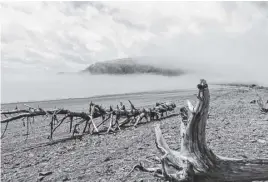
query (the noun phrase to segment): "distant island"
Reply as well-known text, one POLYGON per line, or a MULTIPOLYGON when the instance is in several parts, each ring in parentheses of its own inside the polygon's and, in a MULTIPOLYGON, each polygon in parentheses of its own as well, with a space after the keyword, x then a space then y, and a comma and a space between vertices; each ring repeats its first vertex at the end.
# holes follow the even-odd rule
POLYGON ((107 61, 99 62, 96 63, 91 65, 82 71, 84 73, 88 73, 96 75, 105 74, 116 75, 137 74, 150 74, 168 76, 179 76, 185 74, 185 71, 184 71, 180 69, 175 69, 161 68, 153 65, 142 63, 139 61, 135 60, 131 58, 125 58, 123 59, 119 59, 107 61))

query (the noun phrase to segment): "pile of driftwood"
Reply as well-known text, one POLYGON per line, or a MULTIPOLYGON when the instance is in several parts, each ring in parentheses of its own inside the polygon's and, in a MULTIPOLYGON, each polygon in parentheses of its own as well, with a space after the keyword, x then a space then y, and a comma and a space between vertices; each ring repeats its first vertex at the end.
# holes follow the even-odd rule
MULTIPOLYGON (((121 101, 119 107, 117 104, 116 110, 110 106, 110 108, 106 109, 99 105, 90 102, 88 112, 74 112, 65 109, 61 109, 45 110, 41 108, 34 108, 30 106, 26 105, 27 109, 18 109, 17 107, 11 111, 1 111, 1 118, 2 116, 1 124, 6 124, 5 128, 2 134, 1 138, 3 137, 8 126, 9 122, 14 121, 22 120, 24 127, 26 124, 27 130, 27 136, 29 133, 29 123, 34 121, 35 117, 39 116, 43 116, 47 118, 51 118, 49 123, 50 129, 50 134, 49 139, 52 139, 54 133, 64 122, 69 124, 69 132, 74 136, 77 134, 86 134, 84 133, 96 134, 113 132, 117 130, 121 130, 122 127, 132 126, 136 127, 140 122, 141 124, 142 119, 146 119, 146 122, 162 119, 167 117, 169 111, 173 111, 176 106, 174 103, 156 103, 155 107, 147 109, 138 109, 129 101, 130 105, 130 109, 126 109, 125 105, 121 101), (84 127, 82 131, 80 131, 80 126, 84 127), (163 117, 165 113, 166 117, 163 117)), ((173 114, 168 117, 177 115, 173 114)))

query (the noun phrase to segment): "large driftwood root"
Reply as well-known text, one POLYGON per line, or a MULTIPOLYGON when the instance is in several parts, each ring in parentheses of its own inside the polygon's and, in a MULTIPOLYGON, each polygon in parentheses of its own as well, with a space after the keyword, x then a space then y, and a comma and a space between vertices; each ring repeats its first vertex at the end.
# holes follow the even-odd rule
POLYGON ((155 126, 156 141, 156 145, 162 156, 160 159, 160 167, 156 168, 146 168, 141 164, 134 166, 133 170, 138 169, 142 171, 153 173, 154 175, 169 181, 243 181, 266 180, 268 179, 268 159, 235 159, 227 158, 215 155, 208 147, 206 143, 206 132, 205 132, 208 115, 210 98, 209 89, 206 81, 202 79, 198 85, 198 101, 195 107, 188 101, 188 111, 185 107, 180 109, 182 119, 181 124, 181 146, 180 151, 171 150, 163 137, 159 124, 155 126), (188 114, 189 110, 191 114, 188 114))
POLYGON ((268 100, 265 102, 259 94, 257 94, 258 98, 257 102, 260 108, 261 112, 265 114, 266 113, 268 113, 268 100))

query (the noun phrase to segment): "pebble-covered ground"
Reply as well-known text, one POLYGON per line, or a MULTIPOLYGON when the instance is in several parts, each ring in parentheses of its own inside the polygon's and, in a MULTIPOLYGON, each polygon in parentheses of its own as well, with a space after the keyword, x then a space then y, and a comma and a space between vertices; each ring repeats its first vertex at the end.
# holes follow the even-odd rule
MULTIPOLYGON (((134 171, 129 177, 125 177, 132 168, 141 161, 147 166, 155 166, 154 156, 160 156, 155 145, 155 140, 154 127, 155 123, 160 123, 164 137, 171 148, 179 150, 180 146, 180 116, 174 117, 141 125, 136 128, 128 128, 115 134, 92 136, 88 135, 84 136, 82 140, 71 140, 51 145, 39 145, 48 141, 47 137, 49 133, 48 121, 43 121, 42 118, 35 120, 30 127, 30 134, 26 140, 26 127, 23 126, 21 121, 10 123, 5 137, 1 141, 1 177, 2 181, 24 181, 28 182, 35 181, 85 181, 89 182, 102 181, 109 181, 113 182, 120 181, 159 181, 150 174, 134 171)), ((257 104, 250 104, 250 101, 257 99, 255 90, 244 87, 225 87, 221 89, 211 89, 210 117, 207 124, 207 141, 210 148, 217 154, 222 156, 242 158, 244 157, 253 158, 268 158, 268 120, 267 115, 261 114, 257 104)), ((196 89, 191 91, 174 91, 162 93, 156 93, 133 94, 94 98, 93 102, 100 103, 107 107, 110 104, 116 104, 122 101, 127 104, 129 98, 137 107, 152 107, 158 101, 172 101, 176 103, 177 107, 174 113, 178 113, 180 107, 185 105, 185 100, 188 99, 194 102, 195 100, 196 89)), ((78 111, 86 110, 88 105, 88 99, 71 99, 69 100, 34 103, 29 103, 33 106, 39 105, 44 108, 62 107, 78 111)), ((68 125, 60 131, 59 131, 54 139, 70 136, 68 132, 68 125)), ((268 91, 264 89, 258 89, 257 92, 268 100, 268 91)), ((2 105, 2 109, 9 109, 14 108, 14 104, 2 105)), ((1 126, 3 131, 4 125, 1 126)))

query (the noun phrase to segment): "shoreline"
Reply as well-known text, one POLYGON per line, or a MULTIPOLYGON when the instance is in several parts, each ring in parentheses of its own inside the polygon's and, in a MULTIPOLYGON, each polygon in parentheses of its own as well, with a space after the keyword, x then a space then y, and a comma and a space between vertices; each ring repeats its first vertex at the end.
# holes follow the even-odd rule
MULTIPOLYGON (((137 92, 130 92, 114 94, 106 94, 94 95, 86 97, 78 97, 66 98, 62 98, 38 100, 23 101, 13 102, 8 102, 2 103, 1 101, 1 107, 4 106, 18 104, 42 103, 55 102, 74 101, 78 101, 88 99, 108 99, 112 97, 118 97, 131 96, 147 94, 162 94, 167 93, 182 92, 186 92, 195 90, 195 88, 187 88, 183 89, 179 89, 163 90, 153 90, 137 92)), ((211 83, 210 85, 212 86, 211 89, 228 88, 233 87, 231 88, 238 87, 254 88, 259 89, 267 89, 268 91, 268 87, 259 85, 254 83, 235 83, 237 82, 230 83, 226 83, 222 82, 224 83, 211 83)))
MULTIPOLYGON (((163 90, 155 90, 139 92, 132 92, 115 94, 111 94, 95 95, 87 97, 82 97, 64 98, 44 100, 25 101, 24 101, 1 103, 1 107, 11 105, 17 104, 21 104, 40 103, 56 102, 73 101, 78 101, 88 99, 92 99, 96 100, 97 99, 108 99, 112 97, 118 97, 118 98, 126 96, 146 95, 157 94, 163 94, 181 92, 185 92, 194 91, 197 89, 193 88, 189 88, 185 89, 181 89, 163 90)), ((228 85, 221 85, 213 84, 212 90, 222 88, 226 86, 228 87, 228 85)))

